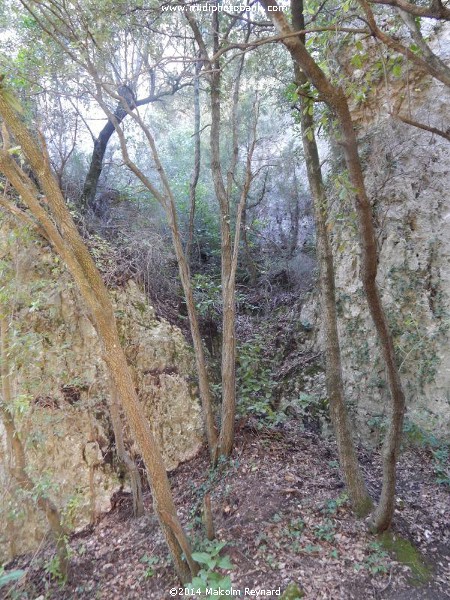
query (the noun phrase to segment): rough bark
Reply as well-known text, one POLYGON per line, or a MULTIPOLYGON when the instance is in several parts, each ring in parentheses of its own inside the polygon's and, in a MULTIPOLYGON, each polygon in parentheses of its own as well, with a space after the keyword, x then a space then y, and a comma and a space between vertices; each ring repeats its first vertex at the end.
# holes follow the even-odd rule
MULTIPOLYGON (((353 441, 350 421, 346 407, 342 373, 340 348, 337 323, 334 260, 327 229, 327 199, 322 177, 320 161, 314 130, 314 117, 309 112, 310 104, 304 96, 300 96, 301 127, 303 147, 309 185, 313 202, 317 255, 318 259, 322 314, 325 336, 326 384, 331 416, 335 432, 340 462, 351 502, 356 513, 360 516, 368 515, 372 507, 372 502, 366 487, 353 441)), ((303 0, 291 0, 292 23, 295 30, 305 29, 303 9, 303 0)), ((296 82, 303 89, 308 80, 296 62, 294 66, 296 82)), ((303 44, 306 40, 304 35, 300 37, 303 44)))
POLYGON ((163 460, 142 407, 137 396, 129 367, 120 343, 113 306, 106 288, 91 256, 78 232, 51 170, 47 151, 43 141, 37 142, 26 128, 11 103, 10 95, 0 87, 0 115, 20 146, 39 182, 46 199, 47 212, 40 203, 38 190, 9 154, 7 148, 7 132, 3 129, 4 148, 0 152, 0 169, 19 193, 33 215, 45 230, 48 237, 70 272, 90 313, 103 348, 105 362, 129 423, 131 432, 139 448, 146 468, 153 499, 155 512, 158 517, 178 575, 182 582, 189 582, 197 569, 196 563, 192 560, 187 539, 179 522, 163 460), (183 558, 184 551, 188 565, 183 558))
MULTIPOLYGON (((400 443, 405 407, 405 399, 396 362, 393 341, 382 304, 376 279, 378 264, 378 253, 371 206, 366 192, 363 174, 358 152, 356 136, 346 97, 342 90, 332 84, 308 52, 298 37, 285 37, 283 42, 294 60, 302 70, 307 78, 317 89, 321 98, 337 116, 340 126, 342 147, 350 181, 354 191, 354 200, 357 217, 361 258, 360 272, 364 290, 370 313, 375 326, 386 369, 387 379, 391 400, 392 410, 389 428, 383 444, 383 478, 381 496, 374 514, 373 527, 377 532, 389 528, 393 517, 395 497, 396 475, 396 464, 400 443)), ((281 35, 293 33, 282 12, 275 11, 279 7, 274 0, 259 0, 281 35)))

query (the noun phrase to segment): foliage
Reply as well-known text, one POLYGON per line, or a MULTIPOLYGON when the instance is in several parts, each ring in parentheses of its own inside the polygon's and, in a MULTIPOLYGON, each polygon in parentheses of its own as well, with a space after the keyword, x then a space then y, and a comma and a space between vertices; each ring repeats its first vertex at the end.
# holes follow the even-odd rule
POLYGON ((369 545, 370 552, 365 561, 365 566, 371 573, 375 575, 379 573, 384 574, 388 572, 389 555, 383 548, 382 544, 379 542, 371 542, 369 545))
POLYGON ((316 526, 314 532, 317 539, 322 541, 333 542, 335 537, 336 529, 335 523, 330 519, 325 519, 320 525, 316 526))
POLYGON ((324 508, 323 506, 322 512, 326 513, 330 515, 333 515, 337 513, 341 507, 345 506, 348 502, 348 494, 345 492, 339 496, 335 499, 330 499, 326 501, 324 508))
POLYGON ((244 414, 252 413, 261 419, 261 423, 275 425, 283 416, 272 408, 271 403, 276 383, 273 378, 273 360, 264 353, 267 346, 267 340, 262 333, 258 333, 249 340, 238 345, 238 353, 237 384, 239 402, 238 407, 239 413, 244 414))
POLYGON ((194 597, 199 595, 197 591, 206 597, 206 590, 212 590, 208 596, 215 596, 214 592, 221 590, 226 591, 231 589, 231 580, 229 576, 223 574, 223 571, 232 570, 233 566, 228 555, 220 556, 221 550, 226 546, 226 542, 222 542, 216 540, 205 542, 201 551, 197 551, 192 554, 193 559, 201 565, 201 569, 195 578, 185 587, 195 590, 194 597))
POLYGON ((21 578, 25 573, 25 571, 21 569, 17 569, 9 571, 5 571, 4 567, 0 564, 0 588, 21 578))
POLYGON ((146 554, 144 554, 139 561, 145 564, 147 568, 144 572, 144 577, 149 578, 153 577, 155 573, 155 568, 160 562, 160 558, 157 556, 149 556, 146 554))
POLYGON ((297 517, 290 520, 287 530, 287 535, 291 540, 296 541, 300 539, 305 528, 305 522, 301 517, 297 517))
POLYGON ((215 319, 219 317, 221 309, 221 284, 214 279, 207 275, 201 274, 197 274, 193 276, 193 288, 196 305, 199 315, 209 318, 215 319))
MULTIPOLYGON (((67 579, 67 575, 63 573, 60 558, 57 554, 56 554, 49 558, 44 565, 44 570, 47 575, 56 580, 59 584, 64 585, 67 579)), ((63 542, 66 547, 68 557, 72 556, 71 555, 71 550, 68 544, 68 538, 64 536, 63 542)))
POLYGON ((62 517, 62 521, 64 526, 72 530, 75 526, 75 522, 77 515, 77 513, 83 501, 83 493, 81 488, 75 490, 75 491, 72 495, 67 501, 61 515, 62 517))

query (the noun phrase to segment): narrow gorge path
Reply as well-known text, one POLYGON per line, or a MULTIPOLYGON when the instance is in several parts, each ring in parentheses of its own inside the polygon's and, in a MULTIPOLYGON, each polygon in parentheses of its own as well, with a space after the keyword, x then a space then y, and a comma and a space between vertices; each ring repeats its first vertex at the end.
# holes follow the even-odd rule
MULTIPOLYGON (((399 485, 393 541, 401 540, 404 555, 396 556, 396 544, 388 551, 383 541, 370 535, 364 522, 356 520, 350 511, 337 465, 335 444, 319 437, 316 433, 302 429, 301 423, 293 422, 276 429, 258 429, 248 422, 239 430, 237 447, 230 462, 221 467, 221 472, 208 472, 208 460, 205 452, 169 475, 183 522, 191 524, 190 534, 196 545, 202 535, 200 509, 204 493, 210 491, 217 537, 227 543, 221 553, 229 557, 235 568, 230 572, 233 589, 285 589, 289 583, 296 582, 304 590, 306 599, 383 600, 423 599, 444 600, 450 597, 450 531, 448 525, 449 490, 436 483, 430 456, 426 450, 409 448, 403 452, 399 465, 399 485), (417 563, 415 549, 422 554, 424 562, 417 563)), ((33 557, 22 557, 9 566, 27 568, 27 576, 11 593, 10 598, 67 600, 92 598, 165 599, 170 598, 169 589, 177 586, 151 506, 151 497, 146 496, 147 514, 138 520, 131 517, 131 499, 127 493, 117 494, 114 509, 105 515, 96 526, 74 535, 71 540, 72 581, 63 587, 48 574, 51 551, 46 548, 33 557)), ((366 474, 372 473, 371 488, 375 493, 378 484, 379 454, 362 451, 361 457, 366 474)))

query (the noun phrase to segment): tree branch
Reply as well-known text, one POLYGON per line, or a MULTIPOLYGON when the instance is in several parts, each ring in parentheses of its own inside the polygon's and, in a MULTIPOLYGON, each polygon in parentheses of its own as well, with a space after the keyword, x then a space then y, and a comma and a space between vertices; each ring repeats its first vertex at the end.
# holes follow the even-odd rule
POLYGON ((404 123, 426 131, 439 136, 445 139, 450 142, 450 128, 448 128, 446 132, 435 127, 424 124, 398 114, 391 114, 391 116, 400 120, 404 123))
POLYGON ((370 0, 370 4, 376 4, 387 5, 399 8, 410 14, 415 16, 441 20, 450 20, 450 9, 446 8, 440 1, 433 0, 429 6, 419 6, 406 1, 407 0, 370 0))
POLYGON ((368 1, 364 0, 357 0, 364 12, 372 34, 386 45, 404 56, 421 69, 429 73, 434 77, 446 85, 450 87, 450 74, 448 68, 442 69, 442 67, 434 61, 425 60, 416 54, 409 48, 405 46, 383 31, 377 25, 373 11, 372 11, 368 1))

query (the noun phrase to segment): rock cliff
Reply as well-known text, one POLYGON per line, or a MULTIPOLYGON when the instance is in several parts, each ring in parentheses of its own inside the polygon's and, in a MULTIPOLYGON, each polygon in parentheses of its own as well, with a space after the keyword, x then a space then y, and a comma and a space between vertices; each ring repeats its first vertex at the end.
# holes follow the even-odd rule
MULTIPOLYGON (((4 215, 0 215, 0 255, 2 274, 1 301, 9 320, 10 354, 7 360, 13 384, 14 413, 36 487, 45 488, 61 509, 69 528, 84 526, 109 507, 111 496, 122 484, 116 472, 112 429, 108 415, 109 383, 104 368, 99 340, 71 279, 50 248, 4 215)), ((110 291, 115 304, 121 338, 134 373, 136 386, 169 471, 196 454, 202 442, 201 411, 193 382, 194 366, 192 353, 180 330, 157 317, 154 310, 134 282, 130 281, 123 288, 110 291)), ((32 549, 40 544, 47 530, 44 517, 35 510, 33 496, 16 490, 7 475, 7 451, 4 432, 0 430, 2 459, 0 473, 5 492, 0 508, 2 521, 9 524, 0 536, 0 558, 32 549)))
MULTIPOLYGON (((403 123, 392 115, 398 112, 424 124, 446 131, 449 126, 450 89, 422 74, 408 75, 403 72, 403 76, 380 81, 366 101, 353 105, 353 115, 358 131, 360 155, 363 161, 366 184, 372 204, 378 237, 379 259, 378 281, 394 337, 400 371, 405 391, 408 409, 406 427, 415 424, 443 435, 450 431, 450 197, 450 144, 446 139, 403 123)), ((376 432, 382 427, 389 409, 389 402, 384 373, 373 325, 367 309, 359 276, 359 254, 354 212, 350 192, 334 199, 330 223, 334 247, 340 332, 344 373, 348 400, 356 417, 359 432, 376 432)), ((450 28, 448 24, 441 28, 432 44, 440 49, 440 55, 448 59, 450 54, 448 39, 450 28)), ((306 305, 305 315, 311 313, 311 305, 306 305)), ((324 347, 319 334, 317 345, 324 347)))

